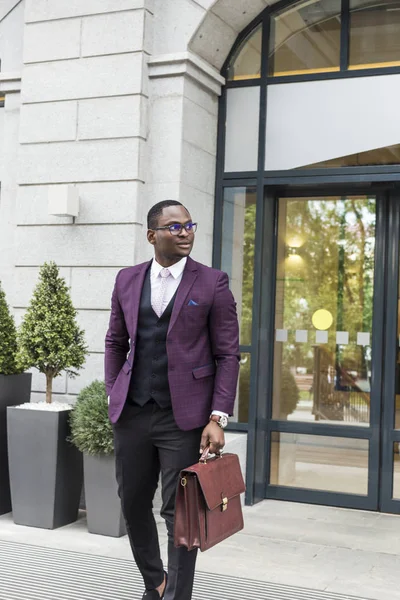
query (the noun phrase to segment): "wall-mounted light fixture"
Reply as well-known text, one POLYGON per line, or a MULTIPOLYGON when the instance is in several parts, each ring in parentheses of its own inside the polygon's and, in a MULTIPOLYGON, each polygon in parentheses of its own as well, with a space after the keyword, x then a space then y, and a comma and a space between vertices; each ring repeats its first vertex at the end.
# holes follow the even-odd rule
POLYGON ((48 199, 48 214, 61 217, 78 217, 79 213, 79 192, 77 187, 71 184, 65 184, 61 185, 49 186, 48 199))
POLYGON ((287 246, 286 249, 287 257, 296 256, 300 255, 299 254, 299 248, 297 247, 293 247, 287 246))

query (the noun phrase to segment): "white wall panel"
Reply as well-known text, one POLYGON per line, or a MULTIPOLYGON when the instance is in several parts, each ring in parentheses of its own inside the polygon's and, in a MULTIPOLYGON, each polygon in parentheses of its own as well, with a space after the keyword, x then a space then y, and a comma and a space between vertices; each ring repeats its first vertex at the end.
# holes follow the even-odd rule
POLYGON ((266 170, 280 170, 291 169, 400 143, 400 124, 399 111, 400 75, 381 76, 272 85, 268 89, 267 112, 266 159, 265 166, 266 170))
POLYGON ((4 161, 6 155, 6 151, 4 139, 4 111, 5 113, 4 107, 0 107, 0 181, 1 183, 3 177, 4 161))
POLYGON ((226 139, 225 146, 225 172, 244 171, 257 171, 258 153, 259 119, 260 87, 256 86, 254 87, 234 88, 227 91, 226 139))

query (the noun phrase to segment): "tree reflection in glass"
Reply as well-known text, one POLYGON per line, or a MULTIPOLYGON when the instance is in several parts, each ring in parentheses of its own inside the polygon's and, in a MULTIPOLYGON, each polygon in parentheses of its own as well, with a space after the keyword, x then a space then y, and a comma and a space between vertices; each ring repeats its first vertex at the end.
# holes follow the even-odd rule
POLYGON ((365 425, 369 424, 371 345, 358 345, 359 333, 372 333, 372 319, 376 199, 365 196, 320 198, 284 198, 279 200, 279 214, 277 255, 276 328, 288 330, 288 342, 275 342, 273 405, 273 418, 278 419, 325 421, 365 425), (316 331, 312 323, 314 313, 322 308, 332 314, 333 321, 328 330, 328 343, 316 343, 316 331), (296 331, 307 331, 307 341, 296 342, 296 331), (296 384, 298 400, 293 385, 288 386, 289 373, 296 384), (345 336, 341 332, 348 333, 348 344, 345 336))

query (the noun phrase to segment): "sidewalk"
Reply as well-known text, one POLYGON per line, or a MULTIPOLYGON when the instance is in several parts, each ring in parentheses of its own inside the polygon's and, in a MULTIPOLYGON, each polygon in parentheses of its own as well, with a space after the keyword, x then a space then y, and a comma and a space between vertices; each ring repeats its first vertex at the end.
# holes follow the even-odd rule
MULTIPOLYGON (((245 530, 217 547, 199 556, 198 563, 199 576, 212 573, 221 577, 203 576, 204 580, 229 582, 229 578, 238 578, 322 591, 320 598, 333 598, 328 592, 376 600, 400 600, 400 517, 391 515, 275 501, 265 501, 255 506, 245 508, 245 530)), ((99 557, 108 557, 110 564, 123 561, 124 571, 131 556, 127 538, 115 539, 87 534, 85 517, 83 512, 78 523, 53 531, 15 526, 9 514, 0 518, 0 540, 6 549, 8 543, 15 553, 22 543, 21 552, 31 546, 98 557, 106 570, 107 561, 99 557)), ((160 521, 160 538, 164 554, 166 549, 166 538, 163 525, 160 521)), ((280 591, 279 598, 300 597, 295 588, 289 596, 280 591)), ((271 594, 262 597, 279 597, 271 586, 271 594)), ((27 593, 23 597, 29 600, 38 596, 27 593)), ((109 597, 105 592, 97 596, 98 600, 109 597)), ((0 598, 10 598, 1 595, 2 577, 0 577, 0 598)), ((6 579, 12 582, 12 575, 8 571, 6 579)), ((250 590, 244 597, 252 598, 250 590)), ((243 591, 241 596, 226 596, 243 599, 243 591)), ((45 565, 42 572, 45 578, 46 569, 45 565)), ((135 585, 141 586, 138 578, 135 585)), ((317 597, 310 593, 308 597, 317 597)))

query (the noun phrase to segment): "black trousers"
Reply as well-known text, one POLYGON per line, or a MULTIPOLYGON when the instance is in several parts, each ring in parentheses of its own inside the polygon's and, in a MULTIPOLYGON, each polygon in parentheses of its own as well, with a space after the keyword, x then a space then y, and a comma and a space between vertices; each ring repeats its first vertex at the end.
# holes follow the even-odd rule
POLYGON ((153 513, 153 500, 161 471, 162 497, 162 506, 161 515, 166 521, 168 537, 168 585, 165 595, 165 600, 191 600, 197 551, 189 551, 185 548, 175 548, 173 538, 175 499, 180 470, 198 461, 202 428, 185 432, 179 429, 173 417, 172 409, 162 409, 152 401, 141 407, 137 405, 126 404, 120 419, 114 426, 114 433, 117 482, 129 538, 135 560, 143 578, 147 590, 153 590, 162 584, 164 576, 156 524, 153 513))

